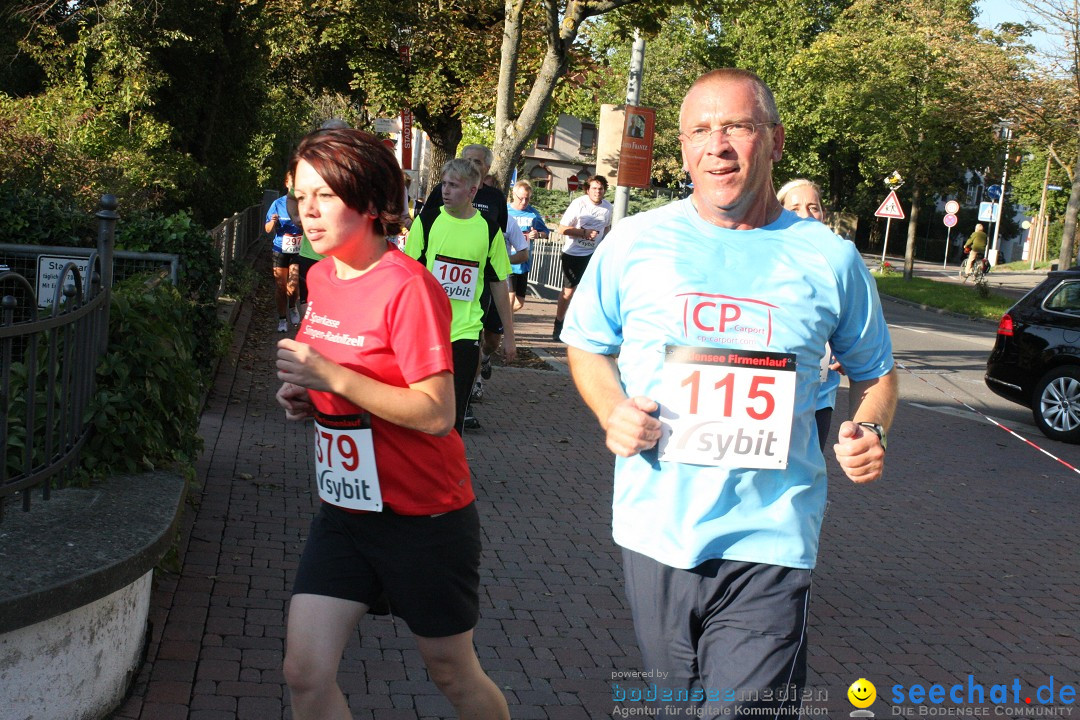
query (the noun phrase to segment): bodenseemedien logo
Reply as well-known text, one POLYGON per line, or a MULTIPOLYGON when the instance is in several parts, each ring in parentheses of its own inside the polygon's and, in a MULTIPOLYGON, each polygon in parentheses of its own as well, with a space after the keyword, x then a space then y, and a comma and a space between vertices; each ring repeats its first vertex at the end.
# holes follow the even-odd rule
POLYGON ((864 678, 858 678, 848 689, 847 694, 849 701, 857 709, 850 713, 850 717, 857 718, 873 718, 875 713, 866 709, 874 703, 877 694, 875 686, 868 680, 864 678))

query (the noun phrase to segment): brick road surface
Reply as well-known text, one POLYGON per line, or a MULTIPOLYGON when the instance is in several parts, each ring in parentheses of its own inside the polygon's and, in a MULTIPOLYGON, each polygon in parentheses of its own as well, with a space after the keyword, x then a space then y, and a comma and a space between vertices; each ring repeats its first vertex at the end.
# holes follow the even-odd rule
MULTIPOLYGON (((876 684, 880 698, 871 709, 888 716, 893 684, 967 682, 968 673, 987 688, 1019 678, 1029 696, 1053 676, 1057 685, 1080 683, 1080 562, 1074 509, 1080 500, 1080 478, 985 426, 901 404, 891 441, 887 477, 871 487, 855 487, 830 468, 831 488, 811 611, 809 704, 816 716, 849 714, 846 688, 862 676, 876 684)), ((484 403, 475 409, 484 429, 465 434, 484 531, 480 622, 474 636, 483 665, 506 694, 514 718, 609 718, 616 707, 637 707, 612 700, 613 673, 642 670, 622 585, 618 551, 609 537, 611 457, 559 360, 565 353, 549 338, 555 303, 533 299, 518 316, 520 345, 552 355, 554 370, 496 368, 484 403)), ((312 493, 311 454, 305 427, 286 422, 274 399, 274 319, 265 284, 259 299, 240 312, 232 356, 220 369, 200 425, 205 444, 181 545, 179 571, 157 573, 151 615, 153 626, 147 661, 117 719, 166 720, 291 719, 281 666, 288 593, 317 497, 312 493)), ((345 653, 339 680, 357 719, 452 718, 451 709, 428 680, 409 632, 401 621, 365 617, 345 653)), ((622 679, 619 688, 642 688, 622 679)))

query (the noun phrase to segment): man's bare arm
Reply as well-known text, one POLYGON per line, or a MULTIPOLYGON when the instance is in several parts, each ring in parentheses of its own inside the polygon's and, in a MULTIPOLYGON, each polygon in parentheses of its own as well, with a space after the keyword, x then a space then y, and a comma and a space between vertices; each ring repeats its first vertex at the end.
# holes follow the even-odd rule
POLYGON ((834 448, 837 461, 845 473, 855 483, 866 483, 878 479, 883 472, 885 451, 875 433, 857 424, 861 422, 877 423, 887 430, 892 424, 898 397, 898 379, 894 368, 887 374, 879 378, 863 381, 852 381, 849 391, 849 412, 852 420, 843 422, 838 433, 838 441, 834 448))
POLYGON ((621 383, 617 363, 613 357, 588 352, 568 345, 568 358, 572 376, 580 394, 606 433, 606 445, 613 453, 625 457, 630 457, 655 446, 660 436, 660 422, 649 414, 655 412, 658 407, 654 401, 643 396, 627 397, 621 383))

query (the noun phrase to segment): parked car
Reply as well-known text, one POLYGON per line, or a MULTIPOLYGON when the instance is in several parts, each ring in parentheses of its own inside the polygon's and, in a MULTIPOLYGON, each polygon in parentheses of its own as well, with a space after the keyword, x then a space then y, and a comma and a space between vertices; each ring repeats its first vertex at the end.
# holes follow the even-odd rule
POLYGON ((1080 266, 1067 270, 1050 272, 1046 280, 1033 289, 1004 314, 999 323, 996 342, 988 360, 985 382, 994 393, 1030 408, 1037 427, 1049 438, 1080 444, 1080 266))

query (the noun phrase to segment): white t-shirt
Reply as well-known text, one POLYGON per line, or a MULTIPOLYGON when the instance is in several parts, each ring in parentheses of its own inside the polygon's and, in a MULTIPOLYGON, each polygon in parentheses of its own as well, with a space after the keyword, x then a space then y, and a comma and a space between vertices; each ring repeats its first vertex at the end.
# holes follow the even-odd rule
POLYGON ((598 235, 592 241, 578 236, 564 235, 565 241, 562 250, 566 254, 576 256, 584 256, 591 255, 595 250, 597 245, 603 240, 606 229, 611 225, 613 210, 611 203, 603 199, 599 205, 593 204, 587 195, 583 195, 572 202, 564 213, 560 221, 560 225, 597 231, 598 235))

